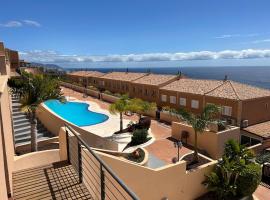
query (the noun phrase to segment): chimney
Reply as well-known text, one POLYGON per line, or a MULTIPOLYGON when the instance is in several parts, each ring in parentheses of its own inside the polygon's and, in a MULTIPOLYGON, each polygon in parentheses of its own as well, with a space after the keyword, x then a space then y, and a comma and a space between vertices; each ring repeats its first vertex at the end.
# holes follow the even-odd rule
POLYGON ((180 70, 177 72, 178 80, 181 79, 182 76, 182 72, 180 70))
POLYGON ((225 75, 224 80, 224 82, 228 80, 228 75, 225 75))

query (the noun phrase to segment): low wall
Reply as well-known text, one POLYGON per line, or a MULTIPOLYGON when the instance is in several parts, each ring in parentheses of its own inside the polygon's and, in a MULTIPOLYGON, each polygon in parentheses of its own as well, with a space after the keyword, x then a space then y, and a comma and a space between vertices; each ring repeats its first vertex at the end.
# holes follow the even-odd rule
MULTIPOLYGON (((57 143, 58 141, 58 137, 53 137, 45 140, 39 141, 38 142, 38 147, 40 148, 52 143, 57 143)), ((16 146, 16 152, 20 153, 21 152, 26 152, 30 150, 31 148, 31 144, 23 144, 25 145, 16 146)))
POLYGON ((93 97, 99 98, 99 92, 94 90, 88 89, 83 88, 85 87, 78 86, 70 83, 64 82, 63 83, 61 80, 60 85, 74 90, 80 92, 85 92, 85 90, 87 94, 93 97))
POLYGON ((60 128, 65 126, 63 125, 67 124, 70 125, 74 130, 81 134, 81 135, 88 144, 93 147, 104 149, 102 148, 113 150, 118 150, 118 144, 115 142, 99 136, 95 134, 89 132, 65 120, 55 114, 48 109, 42 104, 37 108, 36 114, 38 118, 42 123, 50 132, 56 136, 60 135, 59 134, 60 128))
POLYGON ((168 112, 164 111, 160 112, 160 120, 171 124, 173 122, 180 122, 181 120, 176 116, 168 112))
MULTIPOLYGON (((198 133, 198 148, 207 152, 211 158, 215 159, 219 159, 223 154, 224 150, 224 146, 227 140, 232 139, 236 139, 234 140, 240 141, 240 128, 238 127, 232 127, 230 128, 225 130, 217 133, 206 131, 203 133, 198 133)), ((177 139, 181 139, 181 135, 182 131, 186 131, 190 134, 187 140, 187 144, 194 145, 195 134, 193 128, 190 126, 186 124, 177 122, 173 122, 172 125, 172 137, 177 139)))
POLYGON ((19 156, 15 156, 14 159, 14 171, 17 171, 25 169, 32 168, 44 165, 46 165, 49 163, 57 162, 60 161, 59 150, 60 149, 55 149, 53 150, 47 150, 43 151, 35 152, 30 153, 19 156))
POLYGON ((103 153, 97 152, 97 153, 115 172, 123 181, 126 184, 130 187, 130 189, 136 193, 140 199, 154 200, 161 199, 166 199, 175 200, 182 199, 189 200, 194 199, 200 196, 206 192, 206 188, 201 184, 204 179, 205 181, 205 175, 211 172, 216 162, 214 161, 205 165, 201 166, 193 171, 186 171, 186 162, 182 161, 176 164, 168 165, 164 167, 156 169, 152 169, 130 163, 124 161, 103 153))
POLYGON ((102 100, 107 102, 112 103, 117 102, 115 101, 119 100, 119 98, 114 96, 103 93, 101 93, 101 98, 102 100))

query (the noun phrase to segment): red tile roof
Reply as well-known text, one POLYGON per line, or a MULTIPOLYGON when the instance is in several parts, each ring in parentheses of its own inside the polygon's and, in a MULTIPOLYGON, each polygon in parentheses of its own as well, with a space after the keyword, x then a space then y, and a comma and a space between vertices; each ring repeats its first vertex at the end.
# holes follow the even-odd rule
POLYGON ((76 76, 85 77, 100 77, 104 75, 104 73, 97 71, 76 71, 74 72, 68 73, 68 75, 76 76))
POLYGON ((223 81, 213 80, 209 80, 191 79, 185 78, 173 82, 161 88, 161 89, 166 90, 186 93, 197 94, 215 97, 236 100, 243 100, 254 99, 264 97, 270 97, 270 90, 252 86, 244 84, 229 80, 223 81))
POLYGON ((107 79, 113 80, 128 81, 130 82, 140 78, 146 75, 146 73, 140 73, 124 72, 112 72, 110 73, 109 73, 103 76, 102 78, 107 79))
POLYGON ((138 79, 134 81, 133 82, 133 83, 140 84, 150 85, 154 85, 158 86, 166 83, 172 80, 177 78, 177 76, 175 75, 170 75, 154 74, 149 74, 145 76, 142 76, 144 77, 138 79))
POLYGON ((268 122, 265 122, 253 125, 243 129, 244 130, 248 132, 259 136, 265 138, 270 138, 270 121, 266 121, 268 122))

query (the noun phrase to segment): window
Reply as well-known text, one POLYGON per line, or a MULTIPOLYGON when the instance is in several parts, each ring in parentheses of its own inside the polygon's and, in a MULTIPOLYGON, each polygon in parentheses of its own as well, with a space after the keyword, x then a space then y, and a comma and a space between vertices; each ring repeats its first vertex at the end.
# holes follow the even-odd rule
POLYGON ((161 98, 162 102, 166 102, 167 100, 167 95, 161 95, 161 98))
POLYGON ((191 107, 197 109, 199 108, 199 101, 197 100, 192 100, 191 103, 191 107))
POLYGON ((104 86, 105 86, 105 82, 103 81, 101 81, 101 85, 104 86))
POLYGON ((170 96, 170 103, 175 104, 176 104, 176 97, 174 96, 170 96))
POLYGON ((147 89, 145 89, 145 90, 145 94, 147 97, 148 93, 147 89))
POLYGON ((221 111, 222 115, 231 116, 232 114, 232 107, 226 106, 222 106, 222 107, 221 111))
POLYGON ((266 110, 267 108, 268 110, 269 105, 267 102, 265 105, 266 110))
POLYGON ((179 98, 180 105, 182 106, 186 106, 186 98, 179 98))

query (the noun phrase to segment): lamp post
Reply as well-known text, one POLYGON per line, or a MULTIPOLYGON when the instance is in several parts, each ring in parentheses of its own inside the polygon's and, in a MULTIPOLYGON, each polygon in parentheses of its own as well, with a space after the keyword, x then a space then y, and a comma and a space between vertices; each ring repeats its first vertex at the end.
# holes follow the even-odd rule
POLYGON ((180 158, 179 155, 180 149, 181 149, 183 145, 181 141, 180 140, 176 140, 175 142, 174 140, 174 147, 177 148, 178 148, 178 155, 177 159, 178 157, 178 163, 180 158))

